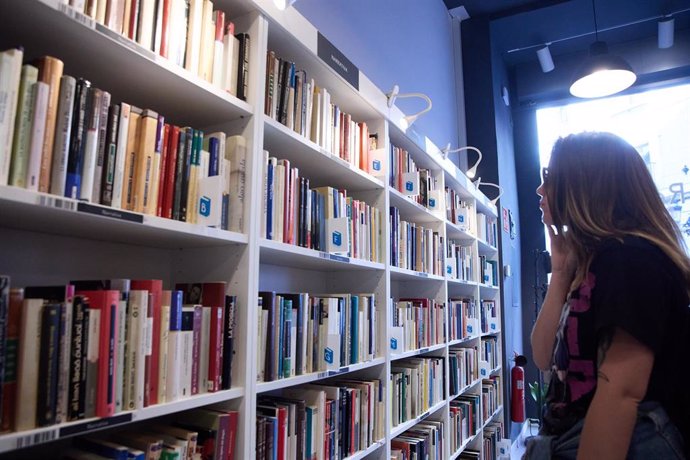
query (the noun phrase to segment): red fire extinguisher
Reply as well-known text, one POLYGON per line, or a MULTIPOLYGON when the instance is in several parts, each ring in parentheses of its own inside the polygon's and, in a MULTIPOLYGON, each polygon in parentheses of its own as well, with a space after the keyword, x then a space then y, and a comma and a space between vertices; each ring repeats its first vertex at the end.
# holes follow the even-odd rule
POLYGON ((515 354, 514 359, 515 364, 511 371, 511 421, 521 423, 525 421, 525 375, 523 366, 527 364, 527 360, 524 356, 515 354))

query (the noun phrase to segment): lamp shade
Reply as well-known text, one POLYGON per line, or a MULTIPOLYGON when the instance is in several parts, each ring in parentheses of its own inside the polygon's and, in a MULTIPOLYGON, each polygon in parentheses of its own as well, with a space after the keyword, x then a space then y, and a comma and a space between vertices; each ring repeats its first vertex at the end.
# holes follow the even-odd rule
POLYGON ((617 93, 631 86, 636 80, 636 76, 629 64, 621 57, 609 54, 606 42, 597 41, 590 46, 590 56, 576 72, 570 87, 570 93, 574 96, 584 98, 593 98, 606 96, 617 93))

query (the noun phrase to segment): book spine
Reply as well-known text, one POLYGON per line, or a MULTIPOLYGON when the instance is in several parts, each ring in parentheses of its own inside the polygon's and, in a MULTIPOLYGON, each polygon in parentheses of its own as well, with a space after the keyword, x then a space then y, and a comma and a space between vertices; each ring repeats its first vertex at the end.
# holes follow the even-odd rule
POLYGON ((206 391, 211 392, 221 391, 222 385, 223 344, 224 340, 223 330, 225 325, 224 318, 224 305, 210 306, 211 312, 211 316, 209 350, 208 354, 209 358, 207 385, 206 391))
POLYGON ((43 306, 43 299, 26 299, 23 304, 21 315, 21 322, 18 364, 17 393, 17 406, 15 422, 15 430, 22 431, 36 427, 36 415, 40 351, 41 323, 41 313, 43 306))
POLYGON ((39 74, 38 79, 49 86, 49 92, 48 101, 46 109, 46 117, 44 135, 42 142, 41 155, 39 185, 39 191, 46 193, 50 191, 51 170, 58 109, 59 94, 64 66, 64 62, 51 56, 42 57, 39 67, 39 74))
POLYGON ((153 161, 151 171, 149 194, 145 207, 145 214, 158 215, 158 209, 160 188, 162 187, 161 174, 161 170, 163 159, 163 151, 164 135, 165 119, 162 115, 158 115, 155 138, 155 147, 153 153, 153 161))
POLYGON ((154 155, 155 154, 158 117, 158 113, 148 110, 144 110, 139 121, 139 131, 138 143, 134 159, 134 182, 132 208, 135 212, 148 213, 152 208, 152 186, 154 155))
POLYGON ((17 109, 14 130, 12 150, 12 158, 10 168, 9 184, 21 187, 26 187, 26 173, 28 161, 32 114, 33 110, 34 87, 38 77, 38 69, 30 65, 24 65, 22 68, 21 78, 18 96, 17 109))
POLYGON ((109 118, 109 111, 111 104, 111 94, 103 90, 101 102, 98 125, 99 126, 95 170, 93 181, 92 200, 95 203, 100 203, 102 193, 104 164, 106 160, 107 149, 106 148, 106 142, 109 128, 108 124, 109 118))
POLYGON ((81 187, 81 173, 83 160, 85 139, 85 134, 84 130, 86 122, 87 98, 91 84, 88 80, 79 79, 76 85, 73 111, 69 153, 67 165, 64 195, 70 198, 79 198, 81 187))
POLYGON ((0 68, 2 68, 2 72, 0 72, 0 185, 7 185, 9 177, 10 167, 15 121, 19 85, 21 77, 21 66, 23 55, 23 50, 19 48, 15 48, 0 52, 0 68))
POLYGON ((0 276, 0 426, 2 425, 3 415, 4 393, 6 389, 4 384, 7 365, 7 346, 8 324, 10 305, 10 278, 7 276, 0 276))
POLYGON ((69 421, 84 418, 84 403, 82 387, 83 377, 86 371, 84 362, 85 350, 84 348, 86 332, 84 329, 86 317, 86 311, 87 307, 81 296, 76 296, 73 303, 72 326, 70 357, 69 399, 67 416, 69 421))
POLYGON ((66 174, 70 148, 72 129, 72 124, 77 81, 72 77, 64 74, 61 79, 55 136, 52 170, 50 184, 50 193, 61 196, 65 194, 66 186, 66 174))
POLYGON ((249 74, 250 44, 250 36, 246 33, 242 33, 235 35, 239 40, 239 59, 237 83, 237 97, 246 102, 248 94, 249 74))
POLYGON ((162 145, 160 167, 158 182, 157 201, 155 214, 158 216, 163 216, 163 209, 164 199, 166 195, 166 183, 168 163, 169 159, 170 147, 171 125, 166 123, 163 126, 162 145))
POLYGON ((104 205, 111 206, 113 199, 113 190, 115 179, 115 175, 117 148, 117 136, 119 124, 120 112, 120 105, 114 104, 109 107, 106 131, 106 135, 104 149, 104 158, 101 182, 102 184, 102 189, 100 197, 100 202, 104 205))
POLYGON ((56 423, 62 423, 67 421, 67 416, 69 396, 69 384, 71 340, 74 293, 74 286, 70 285, 66 289, 65 298, 60 307, 59 355, 59 364, 57 388, 56 423))
POLYGON ((191 394, 194 395, 199 393, 198 380, 199 382, 199 368, 201 348, 201 336, 202 308, 199 304, 194 307, 193 326, 193 334, 192 338, 193 342, 192 355, 192 366, 191 373, 192 379, 191 390, 191 394))
POLYGON ((36 418, 37 426, 41 427, 53 425, 56 420, 57 390, 59 346, 60 304, 49 304, 44 306, 41 315, 41 332, 38 381, 39 389, 37 397, 36 418))
POLYGON ((165 180, 163 201, 162 205, 161 216, 167 218, 173 218, 173 207, 176 185, 176 181, 175 181, 178 158, 178 149, 180 142, 180 128, 177 126, 172 126, 169 141, 168 152, 166 162, 165 180))
POLYGON ((101 107, 103 96, 103 91, 97 88, 91 88, 87 101, 87 106, 85 124, 85 143, 81 176, 81 184, 80 193, 78 196, 81 200, 92 201, 93 186, 96 169, 99 127, 101 107))
POLYGON ((221 377, 221 385, 222 389, 230 389, 232 384, 232 365, 234 353, 234 338, 236 323, 237 296, 225 296, 225 304, 223 337, 222 363, 221 368, 222 372, 221 377))
POLYGON ((124 103, 120 103, 119 117, 117 125, 116 151, 115 156, 115 164, 113 176, 113 187, 111 205, 115 208, 122 208, 122 203, 123 191, 125 183, 125 168, 127 153, 127 143, 130 121, 131 105, 124 103))
POLYGON ((50 88, 48 84, 39 81, 34 86, 34 102, 31 128, 29 152, 29 159, 27 169, 26 188, 30 190, 38 191, 41 171, 41 158, 43 143, 43 139, 45 135, 45 127, 50 88))

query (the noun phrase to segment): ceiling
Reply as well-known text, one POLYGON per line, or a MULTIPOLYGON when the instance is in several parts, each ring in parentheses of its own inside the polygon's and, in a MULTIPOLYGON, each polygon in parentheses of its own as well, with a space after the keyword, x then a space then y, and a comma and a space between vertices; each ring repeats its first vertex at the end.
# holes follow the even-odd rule
POLYGON ((610 46, 656 36, 658 17, 674 13, 676 32, 690 28, 690 0, 647 0, 641 1, 619 0, 443 0, 449 10, 463 5, 471 18, 486 18, 492 23, 492 47, 502 55, 507 65, 514 65, 535 60, 535 52, 537 47, 550 43, 551 53, 554 57, 588 50, 589 46, 595 39, 593 4, 596 8, 596 20, 600 39, 606 41, 610 46))

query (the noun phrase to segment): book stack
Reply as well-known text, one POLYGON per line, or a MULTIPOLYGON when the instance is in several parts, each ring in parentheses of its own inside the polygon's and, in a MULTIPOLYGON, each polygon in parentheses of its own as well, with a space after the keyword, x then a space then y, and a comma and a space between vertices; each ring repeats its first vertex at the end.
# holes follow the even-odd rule
POLYGON ((450 406, 451 420, 456 419, 455 429, 459 429, 461 433, 461 441, 460 445, 477 433, 481 425, 479 419, 479 411, 480 395, 467 394, 463 395, 450 402, 450 406))
POLYGON ((499 279, 498 272, 498 261, 490 259, 484 255, 479 256, 480 279, 482 283, 487 285, 494 286, 498 286, 499 279))
POLYGON ((399 210, 395 207, 390 207, 391 235, 391 264, 397 267, 440 276, 444 276, 444 259, 445 249, 444 238, 440 233, 413 222, 407 222, 401 219, 399 210))
POLYGON ((449 304, 449 341, 467 339, 478 336, 481 331, 473 326, 474 322, 478 322, 479 316, 478 310, 473 299, 464 298, 450 299, 449 304))
POLYGON ((500 360, 498 344, 498 338, 493 336, 489 336, 481 340, 480 353, 480 360, 487 362, 490 369, 495 369, 498 367, 500 360))
POLYGON ((475 233, 475 228, 474 207, 472 203, 463 198, 458 192, 451 188, 447 187, 445 189, 446 217, 447 220, 456 225, 461 229, 471 234, 475 233))
POLYGON ((496 304, 495 300, 490 300, 483 299, 481 302, 480 317, 481 333, 493 333, 498 332, 494 329, 492 330, 490 326, 492 324, 498 324, 498 313, 496 304))
POLYGON ((444 458, 444 444, 448 435, 444 422, 428 420, 417 424, 413 427, 391 441, 391 459, 400 460, 417 459, 440 460, 444 458))
POLYGON ((259 295, 259 348, 257 353, 258 381, 272 381, 311 373, 338 369, 344 366, 373 360, 377 354, 377 313, 374 294, 347 294, 311 295, 307 293, 289 294, 277 294, 272 291, 261 291, 259 295))
POLYGON ((461 348, 449 348, 449 391, 451 395, 456 395, 467 386, 476 381, 479 377, 478 352, 477 347, 465 347, 461 348))
POLYGON ((500 376, 494 376, 490 378, 482 380, 482 424, 485 424, 498 408, 501 404, 501 380, 500 376))
POLYGON ((380 210, 348 195, 347 190, 325 186, 310 188, 310 178, 300 176, 299 169, 286 160, 280 160, 268 156, 268 152, 264 152, 264 176, 262 234, 268 239, 326 252, 335 252, 355 258, 378 262, 382 259, 381 235, 383 224, 380 210), (329 231, 329 220, 346 219, 348 223, 338 230, 338 242, 343 247, 337 248, 332 243, 334 239, 333 230, 329 231))
POLYGON ((502 421, 498 420, 490 423, 484 428, 483 435, 483 447, 484 459, 489 460, 496 460, 500 457, 498 443, 503 439, 504 427, 502 421))
POLYGON ((433 177, 430 170, 417 167, 411 155, 405 150, 391 144, 391 149, 389 161, 390 166, 389 175, 389 185, 405 195, 410 195, 414 197, 414 200, 422 206, 429 207, 430 192, 436 190, 437 186, 437 179, 433 177), (417 187, 412 186, 405 179, 408 173, 418 173, 417 187), (415 188, 417 193, 410 194, 415 188))
POLYGON ((491 246, 497 247, 498 241, 497 218, 480 213, 477 213, 477 237, 491 246))
POLYGON ((109 92, 95 87, 87 80, 63 74, 63 62, 48 55, 22 67, 22 50, 15 49, 1 53, 3 76, 0 92, 9 96, 8 115, 0 121, 0 131, 4 136, 0 151, 0 185, 10 185, 128 211, 217 227, 240 232, 243 228, 244 185, 246 168, 246 140, 240 136, 227 136, 223 132, 208 133, 189 127, 179 127, 166 122, 164 116, 150 109, 141 109, 125 102, 116 103, 109 92))
POLYGON ((385 410, 385 402, 383 388, 379 380, 340 380, 321 385, 312 385, 284 390, 283 396, 260 397, 257 406, 257 426, 256 459, 344 459, 380 440, 385 436, 383 415, 385 410))
POLYGON ((183 304, 183 291, 164 291, 160 280, 133 280, 125 279, 73 281, 66 285, 10 288, 6 276, 3 282, 8 292, 8 308, 0 310, 3 315, 1 337, 5 337, 8 348, 1 372, 16 369, 16 375, 10 371, 2 387, 2 431, 19 431, 93 417, 108 417, 123 411, 140 409, 200 393, 230 389, 236 299, 225 295, 225 283, 206 283, 202 285, 204 296, 198 304, 183 304))
POLYGON ((338 105, 331 101, 331 94, 326 88, 317 86, 313 78, 308 78, 306 71, 297 68, 295 63, 278 57, 274 51, 268 51, 267 56, 264 109, 266 115, 313 142, 325 150, 364 172, 372 173, 369 152, 375 148, 375 134, 370 134, 366 122, 356 122, 351 114, 341 111, 338 105))
POLYGON ((445 341, 445 308, 444 304, 433 299, 420 298, 416 299, 408 298, 390 302, 391 308, 391 346, 393 354, 397 354, 439 344, 445 341))
POLYGON ((422 357, 395 361, 391 366, 391 375, 390 382, 392 390, 392 428, 422 415, 432 407, 445 399, 444 383, 445 385, 444 359, 433 357, 422 357))
POLYGON ((447 245, 446 258, 453 261, 454 266, 450 273, 446 272, 447 277, 464 281, 475 281, 473 266, 473 250, 472 246, 467 246, 467 242, 452 240, 448 240, 447 245))
POLYGON ((106 435, 83 437, 76 439, 72 446, 63 452, 63 458, 78 460, 100 458, 145 460, 151 458, 174 460, 209 458, 227 460, 235 459, 235 444, 239 412, 218 407, 216 408, 201 408, 177 415, 176 420, 168 424, 158 423, 144 424, 137 430, 126 430, 106 435))

